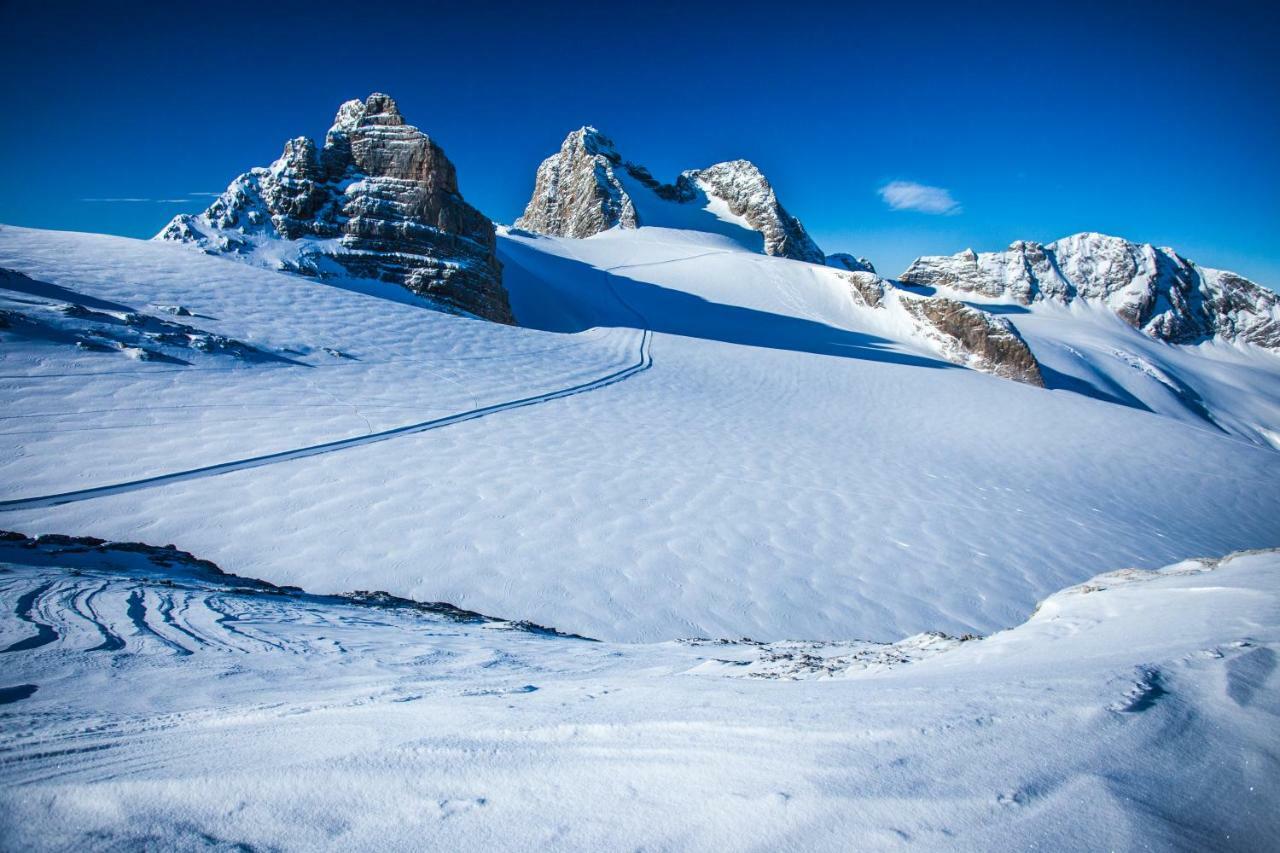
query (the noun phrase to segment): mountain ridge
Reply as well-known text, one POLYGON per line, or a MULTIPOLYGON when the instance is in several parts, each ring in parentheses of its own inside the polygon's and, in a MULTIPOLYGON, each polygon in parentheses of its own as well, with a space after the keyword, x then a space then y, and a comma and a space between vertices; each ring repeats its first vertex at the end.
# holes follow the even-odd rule
POLYGON ((585 238, 614 227, 633 228, 661 222, 639 210, 658 201, 685 205, 700 202, 722 219, 762 234, 764 254, 822 264, 827 258, 804 229, 802 224, 781 205, 771 184, 753 163, 742 159, 718 163, 703 169, 684 170, 672 184, 661 183, 644 167, 623 158, 613 141, 593 126, 586 125, 568 134, 558 151, 538 165, 533 193, 522 215, 514 223, 517 228, 552 236, 585 238), (655 199, 636 199, 643 189, 652 193, 655 199), (640 186, 628 186, 627 177, 640 186))
POLYGON ((924 256, 916 259, 898 279, 908 285, 941 288, 990 300, 1006 300, 1025 306, 1047 301, 1067 305, 1079 300, 1104 304, 1127 324, 1156 339, 1175 344, 1194 344, 1216 337, 1232 342, 1248 342, 1273 351, 1280 348, 1280 295, 1230 271, 1202 267, 1171 249, 1094 232, 1081 232, 1044 244, 1019 239, 1002 252, 976 253, 970 248, 950 256, 924 256))

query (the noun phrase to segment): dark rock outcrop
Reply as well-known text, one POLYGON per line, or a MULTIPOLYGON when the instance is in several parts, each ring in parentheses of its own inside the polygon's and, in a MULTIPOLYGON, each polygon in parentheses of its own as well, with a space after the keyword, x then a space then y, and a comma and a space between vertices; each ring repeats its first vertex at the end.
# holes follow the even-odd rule
POLYGON ((1280 348, 1280 295, 1230 272, 1201 267, 1171 250, 1094 233, 1081 233, 1046 245, 1024 241, 1014 242, 1006 251, 980 254, 967 250, 952 256, 921 257, 900 277, 904 283, 936 287, 1029 305, 1043 300, 1066 304, 1080 299, 1105 304, 1128 324, 1157 339, 1176 344, 1192 344, 1214 338, 1252 343, 1271 349, 1280 348))
POLYGON ((1038 363, 1027 344, 1008 321, 966 304, 943 297, 925 298, 904 295, 900 300, 909 315, 914 318, 921 333, 935 342, 943 356, 950 361, 1004 378, 1040 387, 1045 387, 1038 363))
POLYGON ((851 294, 857 303, 870 308, 878 308, 882 306, 889 284, 872 272, 855 271, 841 274, 840 278, 849 283, 851 294))
POLYGON ((702 199, 717 199, 731 215, 740 219, 746 228, 760 232, 764 239, 763 250, 766 254, 814 263, 825 263, 825 256, 804 230, 803 225, 780 204, 772 187, 757 167, 744 159, 720 163, 705 169, 684 171, 673 184, 661 183, 644 167, 624 160, 611 140, 589 125, 567 135, 560 149, 538 167, 532 198, 515 226, 528 231, 562 237, 585 238, 615 227, 634 228, 647 224, 640 209, 656 203, 690 204, 702 199))
POLYGON ((914 295, 869 271, 841 272, 835 274, 848 284, 851 300, 858 306, 885 312, 895 327, 910 326, 917 337, 947 361, 996 376, 1040 387, 1045 386, 1038 363, 1029 347, 1010 322, 980 309, 949 298, 914 295))
POLYGON ((236 178, 228 188, 203 214, 178 216, 158 235, 159 239, 195 243, 208 252, 236 254, 299 273, 323 277, 348 276, 393 282, 448 307, 503 323, 514 323, 496 253, 494 225, 460 196, 455 168, 438 144, 404 120, 391 97, 375 93, 362 102, 351 100, 341 106, 322 148, 303 136, 287 142, 282 156, 268 168, 256 168, 236 178), (266 248, 265 239, 296 241, 292 252, 282 253, 266 248))

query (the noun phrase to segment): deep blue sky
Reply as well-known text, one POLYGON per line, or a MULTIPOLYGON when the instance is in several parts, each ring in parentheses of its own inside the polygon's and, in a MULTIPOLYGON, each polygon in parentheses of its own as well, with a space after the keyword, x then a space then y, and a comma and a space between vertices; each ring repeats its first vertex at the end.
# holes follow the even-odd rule
POLYGON ((623 153, 669 181, 681 170, 741 156, 757 162, 825 250, 869 255, 884 273, 896 274, 917 254, 999 249, 1018 237, 1045 241, 1085 229, 1174 246, 1190 257, 1280 287, 1280 30, 1279 4, 1258 2, 1066 3, 807 4, 799 1, 638 5, 575 3, 282 3, 30 4, 3 0, 0 66, 5 91, 0 141, 0 222, 148 237, 177 212, 197 211, 238 172, 273 160, 291 135, 321 137, 340 101, 377 90, 393 94, 408 119, 438 140, 458 166, 464 196, 491 217, 509 223, 527 200, 536 166, 572 128, 591 122, 616 139, 623 153), (877 191, 894 180, 945 188, 961 207, 948 215, 890 209, 877 191), (85 201, 117 198, 187 199, 183 201, 85 201))

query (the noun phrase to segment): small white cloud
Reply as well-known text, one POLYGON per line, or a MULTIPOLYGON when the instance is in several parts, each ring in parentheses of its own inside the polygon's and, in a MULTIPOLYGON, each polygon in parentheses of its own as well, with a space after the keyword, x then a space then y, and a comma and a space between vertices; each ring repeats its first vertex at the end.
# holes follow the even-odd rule
POLYGON ((222 194, 218 192, 192 192, 187 194, 188 196, 211 197, 217 197, 222 194))
POLYGON ((893 181, 878 189, 879 196, 894 210, 909 210, 938 215, 953 215, 962 212, 962 207, 945 188, 930 186, 908 181, 893 181))

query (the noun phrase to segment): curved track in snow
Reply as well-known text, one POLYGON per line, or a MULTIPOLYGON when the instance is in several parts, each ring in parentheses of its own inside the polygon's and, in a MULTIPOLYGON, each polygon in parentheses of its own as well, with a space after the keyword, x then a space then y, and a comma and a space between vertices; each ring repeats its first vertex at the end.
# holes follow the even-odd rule
POLYGON ((597 390, 627 379, 648 369, 652 364, 650 349, 652 334, 647 328, 642 328, 636 360, 628 365, 592 380, 556 390, 481 407, 421 422, 406 425, 374 433, 144 478, 107 485, 48 495, 0 501, 0 512, 47 507, 131 492, 181 481, 203 478, 324 454, 375 443, 402 436, 425 432, 507 411, 597 390))

